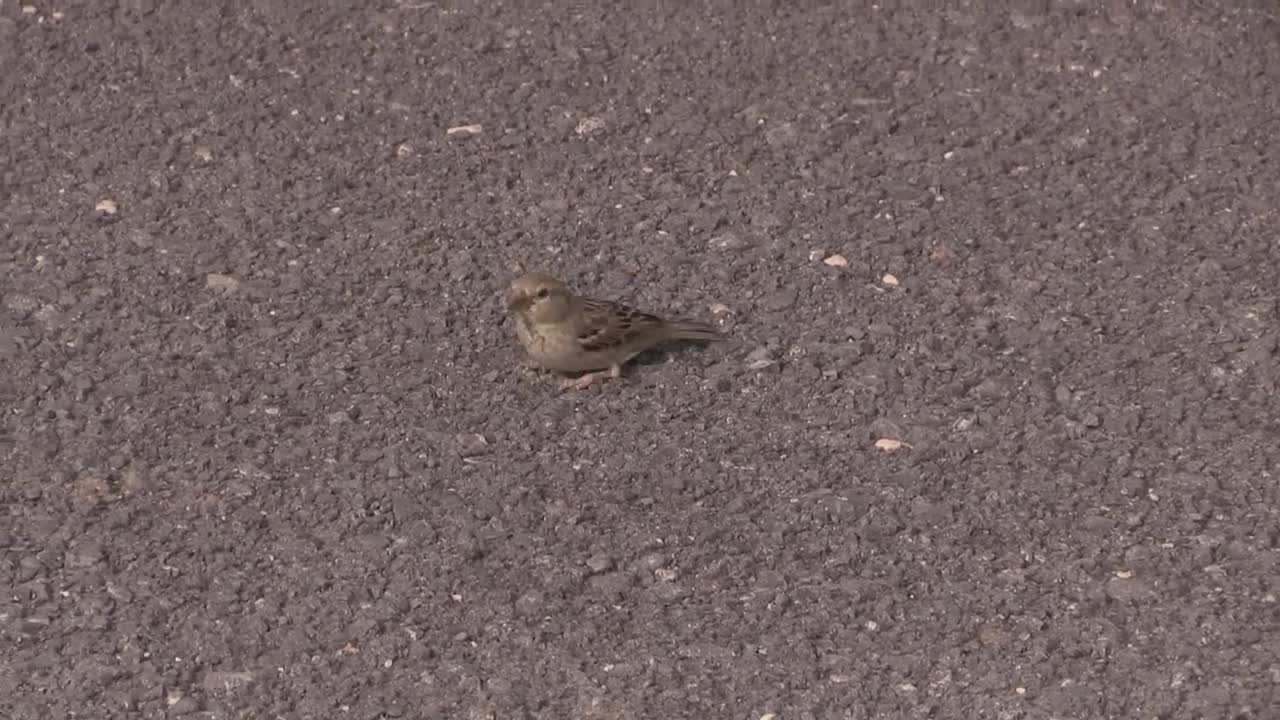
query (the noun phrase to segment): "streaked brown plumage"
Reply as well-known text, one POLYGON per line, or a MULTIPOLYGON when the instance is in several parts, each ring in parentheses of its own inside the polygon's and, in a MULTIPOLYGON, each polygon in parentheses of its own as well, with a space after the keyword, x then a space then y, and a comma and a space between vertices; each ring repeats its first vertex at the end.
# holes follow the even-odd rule
POLYGON ((668 342, 682 340, 711 341, 723 339, 722 334, 709 324, 693 321, 669 320, 613 302, 576 296, 559 280, 543 273, 531 272, 521 276, 512 283, 507 295, 507 304, 512 316, 517 336, 533 363, 545 369, 561 373, 590 373, 577 380, 565 382, 566 387, 584 388, 603 375, 620 376, 621 366, 639 354, 668 342))

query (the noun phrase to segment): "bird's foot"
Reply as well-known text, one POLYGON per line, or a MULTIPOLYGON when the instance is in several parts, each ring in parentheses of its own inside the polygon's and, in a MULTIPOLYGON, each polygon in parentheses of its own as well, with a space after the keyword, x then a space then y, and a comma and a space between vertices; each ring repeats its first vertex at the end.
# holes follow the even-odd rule
POLYGON ((617 379, 621 377, 621 367, 616 365, 605 371, 590 372, 577 378, 564 380, 561 384, 562 390, 583 390, 589 387, 598 380, 601 380, 606 378, 617 379))
POLYGON ((565 391, 572 390, 584 390, 591 386, 596 380, 600 379, 602 373, 592 372, 583 375, 577 378, 566 379, 561 382, 561 389, 565 391))

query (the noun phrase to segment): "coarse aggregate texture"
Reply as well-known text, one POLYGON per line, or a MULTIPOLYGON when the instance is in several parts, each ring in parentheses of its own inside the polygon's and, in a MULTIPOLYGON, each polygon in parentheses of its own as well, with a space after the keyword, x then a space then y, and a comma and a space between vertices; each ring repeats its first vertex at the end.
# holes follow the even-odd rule
POLYGON ((1280 276, 1280 21, 1271 2, 1051 3, 1036 11, 957 2, 929 12, 905 3, 230 2, 0 0, 0 718, 43 718, 729 718, 1274 719, 1280 703, 1280 401, 1277 397, 1280 276), (553 272, 584 292, 722 325, 732 343, 670 350, 584 391, 560 393, 554 378, 523 372, 500 294, 520 267, 553 272))

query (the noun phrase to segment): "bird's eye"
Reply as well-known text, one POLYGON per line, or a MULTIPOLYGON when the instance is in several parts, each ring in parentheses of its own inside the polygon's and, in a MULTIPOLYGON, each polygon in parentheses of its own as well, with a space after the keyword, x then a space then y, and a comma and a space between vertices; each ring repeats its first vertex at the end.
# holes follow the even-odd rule
POLYGON ((545 288, 539 288, 536 293, 536 297, 540 299, 548 297, 549 293, 549 289, 545 288))

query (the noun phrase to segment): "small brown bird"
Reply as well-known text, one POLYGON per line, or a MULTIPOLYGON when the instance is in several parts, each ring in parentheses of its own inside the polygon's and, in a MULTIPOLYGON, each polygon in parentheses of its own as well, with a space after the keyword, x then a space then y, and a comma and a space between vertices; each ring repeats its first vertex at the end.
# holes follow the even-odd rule
POLYGON ((514 280, 507 294, 507 305, 513 319, 517 336, 533 363, 545 369, 561 373, 588 373, 575 380, 566 380, 562 387, 584 389, 603 376, 620 377, 622 365, 641 353, 668 342, 681 340, 712 341, 723 339, 723 335, 709 324, 691 321, 667 320, 614 302, 580 297, 570 292, 562 282, 546 274, 531 271, 514 280))

